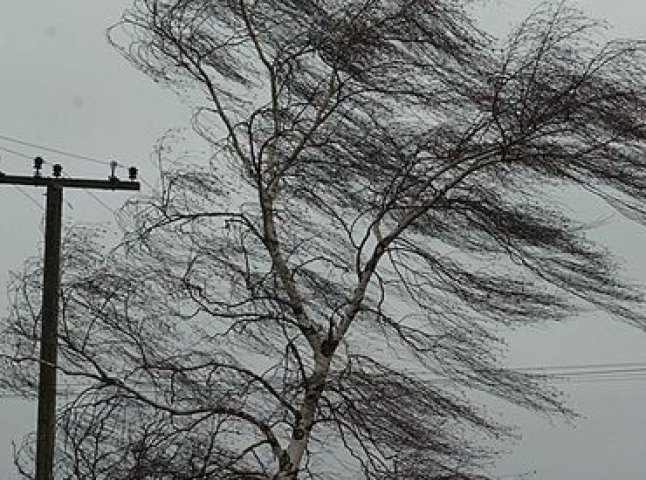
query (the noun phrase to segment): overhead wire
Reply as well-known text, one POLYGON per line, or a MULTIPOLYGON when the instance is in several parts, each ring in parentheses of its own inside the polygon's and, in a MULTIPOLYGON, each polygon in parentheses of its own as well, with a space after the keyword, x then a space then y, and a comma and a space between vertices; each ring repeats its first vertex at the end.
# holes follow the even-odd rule
POLYGON ((0 150, 5 152, 10 153, 23 158, 29 159, 33 159, 33 156, 25 154, 20 152, 1 145, 0 146, 0 150))
MULTIPOLYGON (((86 193, 88 195, 95 201, 104 208, 110 213, 114 216, 116 217, 116 213, 114 209, 104 201, 99 198, 98 196, 88 189, 82 189, 82 192, 86 193)), ((71 178, 71 177, 63 172, 63 176, 68 179, 71 178)))
POLYGON ((22 187, 15 185, 13 185, 16 190, 24 197, 38 208, 41 212, 45 211, 43 206, 33 198, 24 191, 22 187))
MULTIPOLYGON (((80 159, 103 165, 111 165, 112 162, 108 162, 71 152, 48 147, 43 145, 18 139, 4 135, 0 135, 0 139, 17 143, 24 146, 50 151, 80 159)), ((116 219, 118 215, 117 211, 91 191, 84 189, 83 192, 88 195, 103 208, 104 208, 116 219)), ((0 145, 0 150, 25 159, 33 160, 35 157, 18 150, 10 148, 0 145)), ((39 210, 44 210, 42 206, 22 190, 20 186, 15 186, 21 194, 28 198, 30 202, 38 206, 39 210)), ((139 180, 148 186, 152 189, 152 185, 140 176, 139 180)), ((43 159, 43 164, 53 165, 53 162, 49 161, 43 159)), ((67 200, 65 200, 69 208, 73 208, 73 205, 67 200)), ((64 170, 62 175, 67 178, 71 178, 64 170)), ((117 166, 125 166, 117 162, 117 166)))
MULTIPOLYGON (((36 200, 32 196, 25 192, 23 187, 17 185, 13 185, 17 192, 21 195, 31 203, 37 207, 44 216, 45 210, 44 207, 36 200)), ((44 227, 43 225, 44 217, 37 224, 38 230, 44 237, 45 233, 44 227)))
POLYGON ((532 366, 528 367, 515 367, 514 370, 531 372, 545 370, 558 370, 581 369, 601 369, 606 368, 629 367, 646 367, 646 361, 640 362, 624 362, 602 363, 567 364, 559 365, 532 366))
POLYGON ((504 474, 496 475, 494 478, 497 480, 508 479, 525 480, 529 480, 530 476, 534 476, 538 473, 535 471, 531 471, 527 472, 522 472, 510 474, 504 474))
MULTIPOLYGON (((87 161, 98 164, 108 164, 109 162, 92 157, 68 151, 46 146, 44 145, 0 134, 0 139, 28 147, 50 152, 69 157, 87 161)), ((125 167, 125 165, 119 164, 119 166, 125 167)))
MULTIPOLYGON (((514 371, 539 370, 560 370, 566 368, 579 368, 583 371, 576 371, 557 374, 546 374, 555 379, 566 379, 573 383, 599 383, 629 381, 642 381, 646 380, 646 362, 616 362, 618 363, 569 365, 558 365, 508 369, 514 371), (605 368, 628 365, 641 366, 633 369, 617 368, 605 368), (595 367, 604 367, 597 369, 592 369, 595 367), (590 376, 587 379, 585 375, 590 376)), ((57 392, 60 397, 77 395, 94 386, 99 386, 98 384, 78 383, 66 383, 63 390, 57 392)), ((0 398, 16 398, 26 396, 16 393, 8 393, 0 393, 0 398)), ((154 393, 159 391, 159 389, 141 388, 137 390, 146 393, 154 393)), ((149 384, 136 382, 142 385, 146 386, 149 384)))
POLYGON ((543 366, 520 368, 514 369, 520 372, 543 374, 555 379, 565 381, 569 383, 600 383, 610 381, 627 381, 642 380, 646 379, 646 362, 614 362, 616 363, 592 364, 579 364, 543 366))
MULTIPOLYGON (((49 152, 54 153, 72 158, 106 166, 110 165, 110 161, 103 160, 93 157, 73 152, 52 147, 6 135, 0 134, 0 139, 20 145, 49 152)), ((26 158, 32 159, 32 156, 3 147, 0 146, 0 149, 20 156, 26 158)), ((153 189, 153 185, 146 181, 143 176, 139 175, 141 182, 151 189, 153 189)), ((127 165, 116 161, 117 166, 123 168, 127 168, 127 165)))
MULTIPOLYGON (((29 202, 33 204, 42 212, 44 212, 44 207, 32 197, 24 191, 23 187, 16 185, 12 185, 16 190, 19 194, 26 198, 29 202)), ((31 159, 33 158, 28 155, 7 147, 0 145, 0 150, 17 156, 22 158, 31 159)), ((39 223, 39 228, 42 232, 43 227, 39 223)), ((4 160, 1 157, 0 160, 4 160)), ((0 172, 2 171, 0 168, 0 172)))
MULTIPOLYGON (((33 147, 73 156, 80 159, 92 160, 105 165, 109 163, 79 155, 68 152, 60 151, 56 149, 46 148, 40 145, 16 139, 2 135, 0 135, 0 139, 10 140, 25 146, 33 147)), ((102 207, 106 209, 112 216, 116 218, 117 214, 115 210, 91 191, 84 189, 83 191, 88 195, 102 207)), ((44 212, 44 207, 28 194, 24 191, 23 187, 16 185, 12 185, 15 189, 31 203, 37 207, 42 212, 44 212)), ((0 150, 22 158, 33 160, 35 157, 26 153, 0 145, 0 150)), ((73 210, 73 205, 65 198, 66 205, 73 210)), ((43 159, 43 164, 52 165, 52 163, 43 159)), ((39 224, 39 230, 44 233, 43 225, 39 224)), ((63 176, 70 178, 64 171, 63 176)))
MULTIPOLYGON (((92 192, 87 190, 82 190, 91 197, 104 208, 108 210, 112 215, 116 216, 116 211, 92 192)), ((18 151, 10 149, 0 146, 0 150, 3 150, 21 157, 29 159, 33 159, 33 157, 18 151)), ((44 160, 43 161, 44 164, 51 164, 53 163, 48 161, 44 160)), ((67 178, 72 178, 64 172, 63 171, 63 175, 67 178)), ((32 198, 27 196, 24 192, 20 191, 25 195, 33 202, 35 202, 32 198)), ((28 142, 21 142, 30 146, 32 145, 28 142)), ((101 162, 97 160, 97 162, 104 164, 108 164, 105 162, 101 162)), ((67 201, 69 207, 71 208, 73 206, 67 201)), ((82 156, 76 156, 79 158, 85 158, 82 156)), ((0 135, 0 139, 5 136, 0 135)), ((42 206, 38 205, 38 206, 43 210, 42 206)))
POLYGON ((87 194, 92 198, 100 205, 107 210, 115 217, 117 215, 115 210, 109 205, 99 197, 99 196, 88 190, 83 191, 87 194))

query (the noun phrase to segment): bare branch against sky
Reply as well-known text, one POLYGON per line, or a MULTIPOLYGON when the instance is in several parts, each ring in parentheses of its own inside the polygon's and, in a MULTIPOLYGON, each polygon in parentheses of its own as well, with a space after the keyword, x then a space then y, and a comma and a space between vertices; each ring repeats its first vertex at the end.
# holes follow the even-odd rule
MULTIPOLYGON (((641 329, 645 325, 640 282, 624 281, 611 255, 591 240, 603 240, 585 219, 600 217, 584 205, 601 205, 641 224, 644 220, 645 106, 644 45, 636 41, 609 41, 596 22, 563 4, 540 8, 501 43, 479 31, 459 2, 225 2, 137 0, 109 37, 130 63, 193 107, 192 125, 200 140, 168 134, 154 148, 160 179, 149 193, 130 202, 119 216, 125 237, 117 248, 94 227, 68 228, 62 291, 61 373, 66 389, 60 422, 59 471, 65 478, 447 478, 481 478, 509 430, 483 407, 482 394, 560 419, 571 417, 569 407, 540 371, 505 368, 504 345, 509 329, 562 322, 593 310, 641 329), (207 144, 209 153, 186 156, 184 148, 207 144)), ((40 280, 39 263, 28 263, 16 277, 3 349, 14 366, 4 378, 9 391, 27 394, 34 383, 40 280)), ((150 126, 169 127, 189 123, 184 109, 168 103, 169 123, 159 123, 157 109, 132 125, 125 114, 115 128, 145 151, 152 148, 150 126)), ((25 133, 21 139, 51 146, 76 145, 25 133)), ((80 110, 93 95, 73 94, 71 107, 80 110)), ((12 143, 4 153, 25 156, 26 143, 12 143)), ((22 447, 22 467, 31 470, 29 440, 22 447)), ((4 143, 20 136, 0 122, 4 143)), ((540 336, 534 329, 523 344, 528 351, 540 336)), ((144 90, 151 100, 159 88, 148 82, 144 90)), ((60 30, 49 24, 43 32, 52 39, 60 30)), ((544 359, 564 358, 556 350, 544 359)), ((547 352, 560 341, 546 340, 547 352)))

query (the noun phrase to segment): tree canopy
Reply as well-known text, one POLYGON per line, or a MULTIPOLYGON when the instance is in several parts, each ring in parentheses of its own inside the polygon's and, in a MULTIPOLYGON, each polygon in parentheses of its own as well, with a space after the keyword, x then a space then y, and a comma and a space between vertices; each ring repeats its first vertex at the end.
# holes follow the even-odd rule
MULTIPOLYGON (((163 139, 158 147, 161 177, 156 190, 124 207, 126 235, 119 247, 105 250, 90 231, 74 230, 66 245, 62 293, 61 374, 72 390, 60 419, 59 477, 73 479, 482 479, 493 441, 510 431, 492 419, 469 392, 480 391, 545 414, 571 414, 546 378, 501 366, 505 328, 569 319, 591 305, 639 328, 646 326, 642 289, 622 280, 609 253, 586 237, 586 225, 558 205, 564 194, 578 190, 600 197, 619 212, 643 223, 646 219, 646 45, 639 41, 602 41, 600 25, 563 3, 541 6, 505 39, 496 39, 478 28, 467 0, 137 0, 110 33, 111 41, 135 67, 195 105, 193 128, 210 144, 210 155, 185 157, 172 148, 182 140, 163 139)), ((23 391, 33 384, 38 320, 39 268, 28 268, 16 281, 14 305, 5 330, 12 375, 5 385, 23 391)))

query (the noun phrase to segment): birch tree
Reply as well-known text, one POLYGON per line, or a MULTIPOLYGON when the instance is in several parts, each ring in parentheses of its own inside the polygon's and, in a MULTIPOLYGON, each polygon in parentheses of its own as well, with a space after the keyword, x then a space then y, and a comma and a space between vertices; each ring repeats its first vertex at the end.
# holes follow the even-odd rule
MULTIPOLYGON (((484 393, 547 415, 572 414, 546 378, 502 367, 505 329, 566 320, 592 307, 639 328, 645 327, 641 288, 623 281, 609 252, 587 239, 586 225, 557 205, 565 196, 579 192, 602 199, 619 212, 642 224, 646 218, 646 62, 644 42, 601 41, 600 26, 562 3, 539 8, 504 40, 482 32, 471 16, 471 2, 454 0, 136 0, 109 37, 131 64, 196 107, 192 128, 210 145, 207 155, 182 155, 181 139, 165 139, 159 144, 160 178, 157 189, 127 205, 122 215, 127 233, 119 247, 104 250, 93 232, 76 231, 67 242, 62 293, 61 376, 65 387, 59 429, 58 475, 62 479, 482 479, 494 441, 509 434, 476 400, 484 393)), ((39 281, 36 267, 16 278, 14 306, 5 329, 12 375, 6 385, 24 392, 34 383, 39 281)), ((29 440, 19 462, 28 476, 29 440)))

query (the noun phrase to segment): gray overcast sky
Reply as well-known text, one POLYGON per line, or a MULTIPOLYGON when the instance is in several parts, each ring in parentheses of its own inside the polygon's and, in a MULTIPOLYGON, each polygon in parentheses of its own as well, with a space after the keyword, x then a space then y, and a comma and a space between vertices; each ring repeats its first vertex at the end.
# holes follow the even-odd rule
MULTIPOLYGON (((40 0, 0 0, 0 136, 12 137, 105 159, 138 164, 146 181, 154 182, 154 169, 149 159, 153 144, 168 129, 189 126, 189 112, 174 95, 164 91, 129 66, 105 42, 105 28, 116 21, 121 11, 130 3, 125 0, 59 0, 53 3, 40 0)), ((546 480, 631 480, 644 477, 646 470, 646 408, 646 376, 630 381, 596 380, 592 382, 563 384, 564 390, 583 417, 570 426, 554 424, 526 413, 509 409, 502 411, 504 421, 519 424, 523 439, 508 447, 510 452, 491 470, 500 475, 537 471, 526 478, 546 480)), ((561 325, 518 331, 510 335, 509 364, 516 366, 602 364, 620 362, 646 362, 646 335, 592 313, 579 320, 561 325)), ((18 268, 24 259, 40 251, 42 240, 42 190, 0 187, 0 312, 7 311, 6 288, 9 270, 18 268)), ((646 262, 643 257, 646 231, 629 222, 616 218, 593 234, 624 259, 628 275, 646 284, 646 262)), ((17 479, 11 468, 11 444, 33 428, 35 404, 17 399, 0 399, 0 471, 4 480, 17 479)), ((590 15, 610 21, 615 36, 646 37, 643 21, 646 7, 642 0, 585 0, 576 3, 590 15)), ((69 175, 106 178, 108 167, 35 150, 0 138, 0 171, 27 175, 31 170, 31 161, 1 149, 8 148, 30 156, 41 154, 48 160, 62 163, 69 175)), ((526 13, 538 2, 531 0, 494 0, 481 12, 485 23, 500 32, 526 13)), ((84 192, 72 192, 66 195, 65 218, 67 222, 110 219, 112 213, 101 203, 84 192)), ((602 204, 580 205, 573 199, 572 209, 582 210, 593 219, 609 213, 602 204)), ((126 198, 125 193, 97 193, 101 201, 115 208, 126 198)))

